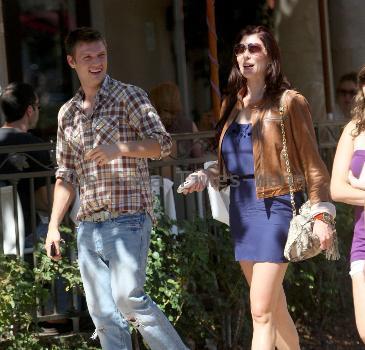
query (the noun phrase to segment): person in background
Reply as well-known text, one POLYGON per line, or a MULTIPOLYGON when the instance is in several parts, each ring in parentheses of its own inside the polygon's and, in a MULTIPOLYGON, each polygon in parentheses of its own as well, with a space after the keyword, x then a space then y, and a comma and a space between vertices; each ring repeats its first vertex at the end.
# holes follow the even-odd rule
POLYGON ((336 91, 336 103, 334 111, 334 115, 333 120, 336 121, 349 121, 351 118, 351 108, 354 97, 357 91, 357 75, 354 71, 341 76, 336 91))
MULTIPOLYGON (((23 82, 12 82, 2 92, 0 99, 0 105, 5 121, 3 125, 0 129, 0 146, 34 144, 43 143, 44 141, 38 137, 33 135, 30 130, 36 127, 39 117, 40 106, 39 99, 32 86, 23 82)), ((1 174, 36 172, 47 170, 52 170, 54 166, 48 151, 31 151, 20 154, 0 154, 1 174)), ((46 236, 48 224, 42 220, 47 221, 48 212, 53 200, 53 183, 50 187, 47 194, 46 177, 36 177, 34 180, 34 190, 36 217, 36 229, 35 234, 38 240, 46 236)), ((24 220, 25 232, 25 248, 33 247, 34 237, 31 222, 30 179, 20 179, 17 185, 17 191, 21 202, 24 220)), ((71 330, 70 320, 64 319, 51 320, 38 323, 43 333, 48 334, 59 332, 63 332, 71 330)), ((69 308, 69 300, 62 281, 57 279, 56 284, 58 299, 58 312, 65 313, 69 308)), ((45 307, 48 312, 53 312, 53 307, 48 300, 45 307)), ((11 185, 11 181, 7 181, 2 185, 11 185)))
MULTIPOLYGON (((172 82, 164 82, 150 89, 149 97, 152 103, 160 117, 163 124, 168 132, 173 134, 180 133, 195 133, 199 131, 195 123, 191 120, 185 117, 182 113, 181 95, 178 86, 172 82)), ((197 158, 202 156, 202 145, 198 140, 193 142, 189 141, 179 141, 178 144, 174 143, 172 149, 171 156, 175 158, 189 158, 187 157, 197 158)))
MULTIPOLYGON (((39 99, 31 85, 21 82, 13 82, 3 89, 0 98, 0 105, 4 116, 5 122, 0 129, 0 146, 35 144, 44 142, 43 140, 33 135, 30 130, 36 127, 39 117, 39 112, 40 108, 39 99)), ((53 165, 48 151, 33 151, 15 155, 4 154, 0 154, 1 174, 7 174, 23 172, 34 172, 52 169, 53 165)), ((30 191, 30 183, 29 179, 21 179, 17 185, 17 189, 22 207, 24 219, 26 236, 31 234, 31 207, 29 191, 30 191)), ((35 202, 35 209, 47 213, 51 205, 48 201, 46 182, 45 178, 34 178, 35 202)), ((50 192, 50 197, 52 201, 53 191, 51 187, 50 192)))
POLYGON ((218 155, 218 163, 205 170, 200 170, 187 177, 189 181, 184 194, 203 190, 209 181, 218 188, 220 181, 234 179, 235 186, 231 181, 229 216, 231 233, 234 241, 235 257, 239 262, 243 274, 250 287, 250 303, 253 326, 252 350, 273 350, 274 348, 296 350, 300 349, 298 334, 294 323, 288 311, 285 294, 282 283, 289 263, 284 256, 284 249, 288 234, 289 227, 293 214, 286 166, 282 158, 283 148, 281 125, 280 105, 285 107, 284 123, 288 153, 293 177, 294 197, 296 209, 304 202, 303 191, 307 192, 311 205, 311 215, 314 221, 313 232, 318 235, 322 249, 326 250, 331 246, 335 208, 330 201, 329 189, 330 179, 326 168, 319 155, 308 103, 302 95, 290 89, 290 85, 282 73, 279 47, 272 33, 262 26, 250 27, 241 30, 236 39, 232 54, 232 67, 228 81, 227 94, 222 104, 220 120, 217 125, 218 155))
POLYGON ((333 200, 349 204, 355 206, 355 225, 350 257, 351 266, 350 271, 350 275, 352 279, 353 295, 356 323, 359 334, 365 344, 365 238, 365 217, 364 213, 365 197, 365 87, 365 66, 363 66, 358 75, 358 89, 351 112, 352 118, 345 127, 338 144, 333 164, 331 184, 331 195, 333 200))

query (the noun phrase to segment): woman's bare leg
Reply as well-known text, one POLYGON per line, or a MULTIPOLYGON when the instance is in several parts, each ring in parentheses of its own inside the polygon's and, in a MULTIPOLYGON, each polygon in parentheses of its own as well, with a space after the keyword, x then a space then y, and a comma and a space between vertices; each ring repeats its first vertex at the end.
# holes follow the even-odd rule
POLYGON ((283 287, 281 285, 281 289, 277 306, 275 314, 275 320, 277 329, 276 338, 276 347, 280 350, 298 350, 300 349, 298 332, 288 310, 287 305, 286 299, 283 287))
POLYGON ((355 314, 356 323, 359 334, 363 342, 365 343, 365 297, 364 299, 365 293, 365 274, 363 271, 362 273, 358 273, 352 276, 353 294, 355 314))
POLYGON ((287 309, 286 300, 282 286, 282 282, 288 264, 278 263, 255 263, 248 261, 241 261, 240 264, 246 279, 250 286, 251 311, 253 320, 254 330, 252 345, 252 349, 270 349, 274 349, 275 344, 279 350, 296 350, 300 349, 298 335, 294 324, 287 309))

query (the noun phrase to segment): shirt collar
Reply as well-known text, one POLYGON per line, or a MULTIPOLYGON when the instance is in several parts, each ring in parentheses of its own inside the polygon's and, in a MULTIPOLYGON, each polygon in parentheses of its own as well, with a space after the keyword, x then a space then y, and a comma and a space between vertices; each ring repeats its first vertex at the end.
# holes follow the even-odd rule
MULTIPOLYGON (((103 100, 107 100, 108 97, 110 97, 110 87, 111 79, 109 75, 106 75, 96 95, 96 104, 103 100)), ((82 106, 82 102, 84 98, 84 92, 81 86, 80 87, 73 98, 73 102, 80 106, 82 106)))

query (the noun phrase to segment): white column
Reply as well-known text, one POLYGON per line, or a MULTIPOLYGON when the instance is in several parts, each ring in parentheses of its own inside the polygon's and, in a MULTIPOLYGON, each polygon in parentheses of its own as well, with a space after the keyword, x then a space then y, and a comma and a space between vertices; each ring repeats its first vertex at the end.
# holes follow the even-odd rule
POLYGON ((311 106, 312 114, 314 120, 326 120, 325 99, 323 74, 320 31, 318 7, 318 0, 278 0, 275 22, 275 29, 282 55, 283 70, 295 89, 299 90, 308 100, 311 106))
POLYGON ((2 1, 0 1, 0 88, 1 88, 5 87, 8 83, 8 79, 7 62, 6 54, 5 35, 4 27, 3 14, 2 1))
POLYGON ((174 45, 176 54, 177 76, 178 83, 181 95, 184 113, 185 117, 191 118, 190 113, 190 109, 188 89, 187 71, 186 58, 185 48, 184 27, 183 2, 182 0, 173 0, 174 14, 175 25, 174 32, 174 45))
POLYGON ((365 12, 365 0, 329 0, 328 4, 329 10, 329 19, 331 35, 332 54, 333 58, 334 78, 336 84, 341 75, 353 71, 358 72, 361 66, 365 64, 365 22, 364 18, 365 12))
POLYGON ((91 26, 99 31, 105 36, 105 18, 104 1, 96 0, 90 0, 90 4, 91 22, 91 26))

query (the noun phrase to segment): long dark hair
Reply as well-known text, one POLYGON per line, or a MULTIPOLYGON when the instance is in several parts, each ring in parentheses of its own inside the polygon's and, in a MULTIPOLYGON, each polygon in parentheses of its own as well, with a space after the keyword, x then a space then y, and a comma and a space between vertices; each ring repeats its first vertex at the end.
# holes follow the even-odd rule
MULTIPOLYGON (((243 37, 249 35, 257 34, 262 42, 267 52, 270 62, 268 66, 265 78, 265 90, 263 98, 265 100, 269 99, 274 100, 278 99, 282 92, 291 87, 290 84, 281 71, 281 60, 279 47, 272 33, 265 26, 248 26, 239 32, 233 45, 240 43, 243 37)), ((225 99, 224 110, 221 111, 221 117, 216 126, 216 140, 218 141, 224 125, 227 120, 229 115, 237 101, 237 94, 242 88, 245 95, 247 87, 247 80, 240 72, 236 57, 234 53, 232 53, 232 68, 228 80, 225 99)))
POLYGON ((365 130, 365 98, 362 87, 365 85, 365 66, 363 66, 359 72, 358 77, 358 91, 354 99, 353 106, 351 112, 352 119, 355 123, 356 127, 353 133, 353 136, 358 136, 361 132, 365 130))

